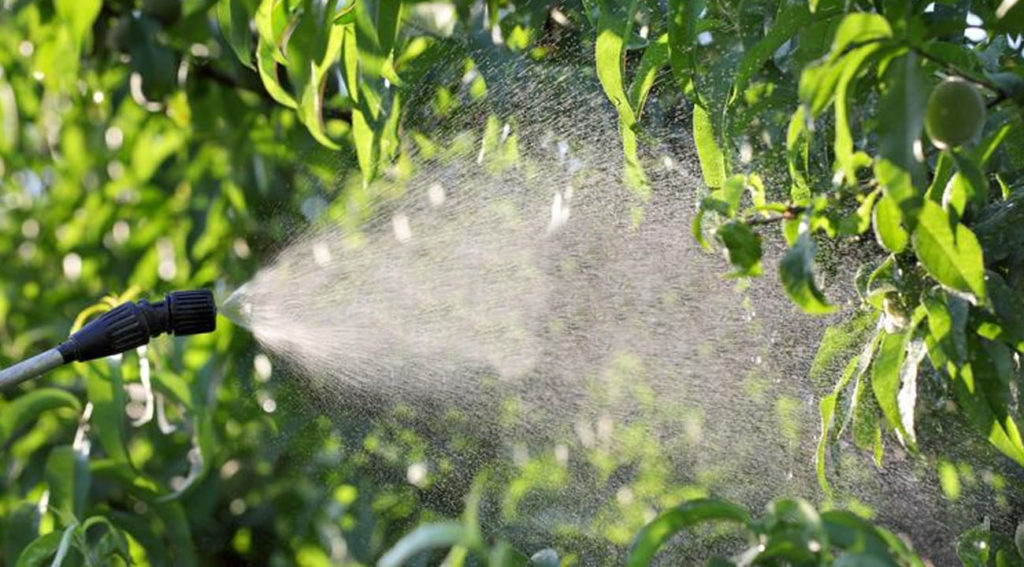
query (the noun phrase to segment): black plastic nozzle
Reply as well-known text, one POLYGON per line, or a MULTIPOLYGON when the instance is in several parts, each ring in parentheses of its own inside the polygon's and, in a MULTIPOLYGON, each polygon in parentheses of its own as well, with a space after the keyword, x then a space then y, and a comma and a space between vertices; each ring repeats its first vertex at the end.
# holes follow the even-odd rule
POLYGON ((152 303, 142 300, 137 303, 127 302, 91 321, 57 348, 65 363, 73 361, 87 361, 124 352, 148 343, 150 339, 164 333, 180 336, 208 333, 215 330, 217 310, 212 293, 207 290, 173 291, 160 302, 152 303))

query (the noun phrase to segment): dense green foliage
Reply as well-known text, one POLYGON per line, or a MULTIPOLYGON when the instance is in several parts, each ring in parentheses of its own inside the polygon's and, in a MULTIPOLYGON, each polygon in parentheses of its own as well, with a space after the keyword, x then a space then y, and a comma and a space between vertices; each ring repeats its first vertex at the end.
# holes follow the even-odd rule
MULTIPOLYGON (((1024 206, 1024 68, 1020 48, 1024 4, 1011 1, 936 2, 644 1, 353 2, 296 0, 6 0, 0 8, 0 259, 0 363, 16 360, 61 340, 69 323, 110 306, 110 301, 88 309, 94 298, 201 285, 237 285, 291 230, 324 209, 328 221, 355 228, 373 199, 410 174, 409 152, 431 155, 450 145, 430 128, 460 104, 488 115, 489 67, 497 61, 556 63, 592 68, 619 119, 625 184, 632 189, 634 221, 657 188, 645 172, 645 106, 687 111, 706 189, 692 232, 703 246, 724 246, 737 278, 776 271, 786 294, 807 313, 831 314, 844 290, 822 284, 814 261, 836 241, 849 241, 866 262, 853 285, 860 313, 825 335, 812 373, 829 383, 820 402, 822 424, 816 473, 824 493, 845 437, 881 463, 886 442, 936 457, 944 489, 954 499, 970 476, 939 443, 921 443, 923 419, 945 431, 966 423, 1010 460, 1024 468, 1019 420, 1024 323, 1024 206), (924 129, 930 92, 951 76, 976 86, 988 107, 979 138, 957 147, 930 143, 924 129), (777 270, 766 263, 769 250, 782 250, 777 270)), ((431 505, 401 476, 422 443, 407 431, 339 416, 311 419, 295 386, 267 383, 269 361, 229 326, 208 337, 157 343, 146 352, 58 371, 42 381, 5 393, 0 410, 0 565, 129 562, 163 565, 252 563, 317 565, 448 557, 449 564, 524 564, 528 554, 481 532, 476 491, 436 495, 431 505), (398 476, 388 483, 367 473, 382 468, 398 476)), ((644 565, 670 536, 716 519, 704 538, 727 541, 734 555, 711 564, 816 564, 871 559, 886 566, 922 564, 904 541, 852 514, 780 498, 757 521, 736 505, 707 499, 704 485, 670 489, 656 467, 648 498, 663 513, 648 524, 637 506, 601 533, 574 533, 559 542, 631 546, 630 565, 644 565)), ((955 551, 965 565, 1020 565, 1009 534, 991 533, 987 524, 964 534, 955 551)), ((539 458, 507 483, 508 517, 551 463, 539 458)), ((588 555, 559 547, 566 565, 588 555)), ((539 553, 533 564, 552 564, 552 553, 539 553)))

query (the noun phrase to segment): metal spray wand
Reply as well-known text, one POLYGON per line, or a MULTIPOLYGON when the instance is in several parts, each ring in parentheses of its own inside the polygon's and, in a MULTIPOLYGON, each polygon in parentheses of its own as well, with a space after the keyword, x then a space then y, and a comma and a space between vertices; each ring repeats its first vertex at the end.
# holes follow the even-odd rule
POLYGON ((125 352, 148 343, 151 338, 166 333, 181 336, 208 333, 215 330, 217 309, 212 292, 206 290, 175 291, 165 296, 164 300, 153 303, 143 300, 136 303, 126 302, 90 322, 64 342, 56 347, 0 371, 0 389, 11 387, 73 361, 83 362, 125 352))

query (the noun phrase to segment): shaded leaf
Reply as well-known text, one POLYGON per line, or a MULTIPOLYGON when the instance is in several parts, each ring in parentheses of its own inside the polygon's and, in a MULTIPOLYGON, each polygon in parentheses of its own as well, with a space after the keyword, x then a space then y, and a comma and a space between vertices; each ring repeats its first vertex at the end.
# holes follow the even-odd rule
POLYGON ((731 221, 720 226, 716 232, 717 236, 727 248, 729 261, 736 268, 730 275, 734 277, 752 277, 761 275, 762 271, 761 264, 762 249, 760 236, 753 231, 748 224, 737 221, 731 221))
POLYGON ((781 260, 779 273, 784 288, 788 296, 806 313, 817 314, 830 313, 838 309, 828 302, 814 280, 813 264, 816 248, 809 232, 805 231, 797 239, 796 243, 789 249, 781 260))
POLYGON ((75 396, 65 391, 54 388, 40 388, 27 393, 2 406, 0 410, 0 442, 8 443, 13 435, 24 427, 34 422, 42 412, 63 408, 70 408, 77 412, 81 412, 81 404, 75 396))
POLYGON ((419 553, 433 549, 446 548, 458 545, 472 547, 476 544, 469 529, 460 523, 452 522, 442 522, 422 525, 403 537, 383 555, 377 563, 377 567, 399 567, 405 564, 419 553))

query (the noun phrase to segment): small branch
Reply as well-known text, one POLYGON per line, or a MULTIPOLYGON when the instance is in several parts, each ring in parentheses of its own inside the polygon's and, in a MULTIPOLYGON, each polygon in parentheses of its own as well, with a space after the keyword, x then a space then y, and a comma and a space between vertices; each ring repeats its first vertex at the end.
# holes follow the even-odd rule
POLYGON ((951 63, 931 54, 915 45, 909 44, 905 44, 907 48, 919 56, 940 66, 948 73, 981 86, 995 93, 997 97, 988 103, 989 108, 998 104, 1009 98, 1009 94, 993 82, 987 79, 963 72, 951 63))
POLYGON ((747 225, 754 226, 767 225, 772 224, 786 220, 794 220, 801 214, 806 211, 806 208, 801 206, 794 206, 790 205, 781 215, 766 218, 764 217, 756 218, 746 221, 747 225))

